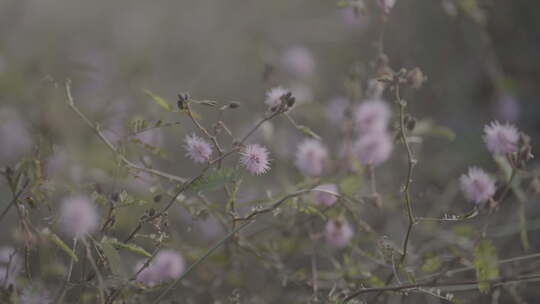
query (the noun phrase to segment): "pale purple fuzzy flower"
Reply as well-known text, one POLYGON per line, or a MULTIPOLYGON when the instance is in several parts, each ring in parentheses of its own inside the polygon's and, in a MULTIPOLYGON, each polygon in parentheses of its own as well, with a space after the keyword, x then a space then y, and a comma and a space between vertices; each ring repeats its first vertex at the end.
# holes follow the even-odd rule
POLYGON ((332 193, 339 194, 338 187, 334 184, 323 184, 314 188, 313 195, 314 201, 318 204, 322 204, 328 207, 333 205, 337 200, 338 199, 336 195, 330 193, 332 193), (318 191, 318 190, 322 190, 323 191, 318 191))
POLYGON ((521 107, 518 101, 515 97, 511 95, 506 94, 501 96, 495 101, 494 108, 494 113, 496 118, 502 121, 509 122, 513 122, 518 120, 521 113, 521 107))
POLYGON ((145 144, 153 146, 158 146, 162 144, 163 142, 163 138, 162 133, 158 130, 147 130, 137 134, 135 137, 145 144))
POLYGON ((212 153, 212 149, 209 143, 200 137, 194 134, 186 137, 185 142, 185 148, 187 151, 186 156, 196 163, 204 163, 209 161, 212 153))
POLYGON ((392 8, 393 8, 396 3, 396 0, 377 0, 378 5, 387 13, 389 13, 392 8))
POLYGON ((495 183, 494 179, 484 171, 482 169, 475 167, 470 167, 467 174, 463 174, 460 178, 460 183, 461 189, 466 199, 477 204, 488 200, 494 195, 496 190, 495 183))
POLYGON ((266 173, 270 169, 269 162, 269 154, 266 148, 257 144, 250 144, 245 147, 241 152, 240 163, 251 173, 256 175, 260 175, 266 173))
POLYGON ((50 296, 49 292, 43 286, 39 284, 33 284, 23 289, 23 290, 19 298, 19 303, 24 304, 49 304, 54 303, 50 296))
POLYGON ((315 69, 315 61, 311 52, 306 48, 302 46, 292 46, 285 51, 282 58, 282 64, 287 72, 297 77, 309 77, 314 73, 315 69))
POLYGON ((328 152, 326 148, 320 141, 313 139, 305 139, 297 148, 295 163, 296 167, 300 170, 303 175, 310 176, 320 176, 322 173, 325 159, 328 157, 328 152))
POLYGON ((333 97, 330 101, 326 109, 326 117, 332 124, 337 125, 342 125, 344 121, 346 116, 345 112, 350 105, 350 101, 346 98, 342 97, 333 97))
MULTIPOLYGON (((179 277, 183 272, 185 268, 185 263, 181 255, 175 251, 170 249, 160 250, 154 258, 152 262, 138 274, 137 281, 151 287, 163 281, 175 279, 179 277)), ((141 261, 136 264, 135 271, 137 272, 142 268, 143 268, 146 261, 141 261)))
POLYGON ((61 208, 60 213, 59 223, 61 231, 68 236, 74 238, 80 238, 92 233, 98 228, 98 214, 95 206, 91 199, 85 196, 79 195, 64 198, 61 208))
POLYGON ((354 119, 359 133, 365 134, 375 132, 382 132, 386 130, 388 122, 390 118, 391 114, 389 107, 384 101, 377 99, 373 99, 365 101, 358 105, 354 112, 354 119))
POLYGON ((0 285, 4 286, 5 285, 14 284, 17 276, 22 269, 22 262, 20 256, 16 252, 14 248, 8 247, 0 248, 0 285))
POLYGON ((354 234, 353 230, 349 223, 344 219, 332 219, 327 222, 325 229, 325 238, 328 243, 335 247, 342 248, 348 244, 352 238, 354 234))
POLYGON ((494 154, 505 154, 515 152, 517 151, 517 145, 519 138, 519 133, 516 127, 508 123, 503 125, 496 121, 484 127, 484 134, 483 138, 489 151, 494 154))
POLYGON ((266 93, 266 97, 265 102, 269 107, 270 108, 275 108, 281 105, 282 101, 281 98, 282 96, 287 94, 289 92, 281 86, 277 86, 268 90, 266 93))
POLYGON ((384 132, 379 133, 370 133, 363 136, 355 143, 352 149, 354 154, 357 158, 360 163, 366 165, 378 166, 388 159, 391 154, 393 148, 393 144, 391 139, 389 135, 384 132))

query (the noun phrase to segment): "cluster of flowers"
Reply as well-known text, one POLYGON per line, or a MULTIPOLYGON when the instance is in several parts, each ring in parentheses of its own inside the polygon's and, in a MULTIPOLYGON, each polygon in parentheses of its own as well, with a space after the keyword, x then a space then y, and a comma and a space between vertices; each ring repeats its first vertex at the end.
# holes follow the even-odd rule
MULTIPOLYGON (((510 163, 514 168, 518 168, 520 162, 529 160, 532 156, 529 145, 525 140, 521 140, 526 137, 520 134, 516 127, 508 123, 504 124, 494 121, 484 127, 484 134, 483 139, 489 152, 496 156, 501 155, 506 156, 510 163)), ((492 200, 496 190, 495 179, 489 174, 482 169, 477 167, 470 167, 467 174, 463 174, 460 178, 460 185, 464 196, 467 200, 476 204, 480 204, 492 200)))

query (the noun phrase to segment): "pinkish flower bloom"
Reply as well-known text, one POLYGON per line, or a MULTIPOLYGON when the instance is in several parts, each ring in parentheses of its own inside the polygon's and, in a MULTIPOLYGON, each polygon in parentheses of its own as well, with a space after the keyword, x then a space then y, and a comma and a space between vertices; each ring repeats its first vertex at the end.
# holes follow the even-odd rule
POLYGON ((470 167, 467 174, 463 174, 460 178, 461 189, 466 199, 477 204, 489 200, 495 193, 496 189, 495 182, 491 176, 481 169, 474 167, 470 167))
POLYGON ((4 286, 5 285, 14 284, 17 276, 22 269, 22 262, 20 256, 17 254, 15 249, 10 247, 2 247, 0 250, 0 285, 4 286))
POLYGON ((377 2, 380 8, 384 10, 387 13, 389 13, 392 8, 393 8, 396 3, 396 0, 377 0, 377 2))
POLYGON ((328 157, 328 153, 326 148, 318 140, 312 139, 305 139, 298 147, 296 154, 296 158, 295 163, 296 167, 300 170, 303 175, 310 176, 320 176, 322 173, 324 164, 324 160, 328 157))
POLYGON ((196 163, 204 163, 209 161, 212 153, 212 149, 209 143, 200 137, 194 134, 186 137, 185 142, 185 148, 187 151, 186 156, 196 163))
POLYGON ((281 98, 282 96, 287 94, 289 92, 281 86, 277 86, 267 91, 266 96, 265 102, 269 107, 270 108, 275 108, 279 106, 282 102, 281 98))
POLYGON ((74 238, 80 238, 92 233, 98 228, 98 216, 96 208, 93 203, 88 197, 80 195, 72 196, 65 199, 62 204, 60 212, 59 225, 64 234, 74 238))
POLYGON ((313 196, 314 200, 317 204, 322 204, 329 207, 333 205, 337 200, 338 199, 336 195, 330 194, 332 193, 339 194, 338 187, 334 184, 323 184, 314 188, 313 196), (317 190, 322 190, 320 191, 317 190))
POLYGON ((346 98, 342 97, 336 97, 331 99, 326 109, 326 117, 332 124, 337 125, 342 125, 344 121, 346 116, 345 112, 350 105, 350 101, 346 98))
POLYGON ((519 133, 516 127, 508 123, 503 125, 496 121, 495 121, 490 124, 484 127, 484 132, 485 134, 483 138, 489 151, 494 154, 505 154, 515 152, 517 151, 517 143, 519 139, 519 133))
POLYGON ((250 144, 245 147, 241 153, 240 162, 249 172, 256 175, 260 175, 266 173, 270 169, 269 162, 269 154, 266 148, 256 144, 250 144))
POLYGON ((373 166, 377 166, 381 164, 388 159, 391 154, 393 147, 392 141, 387 133, 382 132, 380 133, 373 133, 367 134, 363 136, 354 144, 353 148, 353 152, 361 164, 365 165, 369 164, 373 166))
MULTIPOLYGON (((141 271, 137 277, 138 281, 146 285, 151 287, 163 281, 176 279, 182 274, 185 268, 185 264, 181 255, 174 250, 168 249, 160 251, 149 265, 141 271)), ((136 273, 142 268, 143 268, 146 261, 140 261, 135 268, 136 273)))
POLYGON ((368 133, 377 132, 381 132, 385 131, 391 114, 390 110, 388 106, 384 101, 377 99, 373 99, 366 101, 362 102, 354 111, 354 119, 359 132, 363 134, 368 133))
POLYGON ((310 51, 306 48, 302 46, 294 46, 287 49, 284 53, 282 59, 282 64, 287 72, 297 77, 306 77, 310 76, 314 73, 315 69, 315 61, 310 51))
POLYGON ((354 233, 352 228, 348 222, 344 219, 332 219, 327 222, 325 229, 325 238, 327 242, 333 246, 340 248, 345 247, 349 243, 352 238, 354 233))

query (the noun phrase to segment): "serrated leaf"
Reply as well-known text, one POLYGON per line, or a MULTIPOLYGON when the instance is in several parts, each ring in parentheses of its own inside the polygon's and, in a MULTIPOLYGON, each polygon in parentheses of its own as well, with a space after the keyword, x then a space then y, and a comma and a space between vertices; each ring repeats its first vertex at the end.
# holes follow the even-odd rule
POLYGON ((124 278, 128 277, 126 272, 120 256, 118 252, 111 243, 109 239, 104 238, 100 244, 104 254, 108 261, 109 266, 113 274, 120 277, 124 278))
POLYGON ((147 89, 143 89, 143 92, 148 96, 156 103, 165 109, 169 111, 171 110, 171 106, 170 105, 166 100, 147 89))
POLYGON ((108 240, 112 246, 116 249, 120 249, 127 250, 134 253, 145 256, 146 257, 151 257, 151 254, 141 247, 137 245, 129 243, 125 243, 112 239, 108 240))
POLYGON ((489 280, 496 279, 499 275, 498 261, 497 257, 496 248, 493 246, 491 241, 486 239, 482 239, 475 247, 474 252, 474 263, 476 271, 476 276, 478 283, 478 287, 480 291, 485 293, 490 289, 489 280))
POLYGON ((238 173, 235 169, 228 168, 218 170, 214 171, 207 175, 201 177, 194 181, 189 189, 194 192, 198 193, 199 192, 212 191, 220 188, 227 184, 232 183, 238 177, 238 173))
POLYGON ((44 236, 51 241, 57 246, 61 249, 72 258, 76 262, 78 262, 78 258, 73 250, 66 244, 54 233, 47 228, 46 228, 41 231, 41 232, 43 236, 44 236))

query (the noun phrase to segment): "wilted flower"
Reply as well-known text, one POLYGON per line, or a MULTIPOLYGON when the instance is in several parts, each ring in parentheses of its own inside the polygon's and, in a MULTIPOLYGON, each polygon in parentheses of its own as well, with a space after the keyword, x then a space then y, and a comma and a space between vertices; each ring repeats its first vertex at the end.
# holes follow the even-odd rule
MULTIPOLYGON (((151 287, 163 281, 175 279, 179 277, 183 272, 185 268, 185 264, 181 255, 174 250, 168 249, 160 251, 149 265, 141 271, 137 277, 137 280, 146 285, 151 287)), ((143 266, 144 268, 145 261, 141 261, 136 265, 135 269, 137 273, 143 266)))
POLYGON ((185 148, 187 151, 186 156, 196 163, 204 163, 209 161, 212 153, 212 149, 209 143, 200 137, 194 134, 186 137, 185 142, 185 148))
POLYGON ((266 148, 261 146, 257 144, 250 144, 245 147, 241 153, 240 162, 249 172, 256 175, 260 175, 266 173, 270 169, 269 162, 269 154, 266 148))
POLYGON ((320 141, 313 139, 306 139, 299 145, 296 154, 296 158, 295 163, 296 167, 300 170, 302 174, 309 176, 320 176, 322 173, 324 161, 328 156, 327 149, 322 145, 320 141))
POLYGON ((2 286, 14 283, 17 276, 21 270, 22 264, 21 266, 22 261, 21 261, 19 256, 14 248, 6 247, 2 247, 4 248, 0 248, 0 283, 2 286))
POLYGON ((325 229, 325 238, 327 242, 333 246, 340 248, 345 247, 349 243, 352 238, 354 233, 352 228, 348 222, 344 219, 332 219, 327 222, 325 229))
POLYGON ((314 73, 315 69, 315 61, 310 51, 306 48, 302 46, 292 46, 285 51, 282 58, 282 64, 287 71, 291 74, 297 77, 306 77, 310 76, 314 73))
POLYGON ((354 111, 354 119, 359 132, 363 134, 368 133, 377 132, 381 132, 385 131, 391 114, 390 110, 388 106, 384 101, 377 99, 373 99, 361 103, 354 111))
POLYGON ((503 154, 512 153, 517 151, 517 145, 519 138, 519 133, 516 127, 508 123, 503 125, 496 121, 495 121, 490 124, 485 126, 484 131, 485 134, 483 138, 489 151, 494 154, 503 154))
POLYGON ((289 92, 281 86, 277 86, 267 91, 266 96, 265 103, 272 109, 279 107, 281 105, 282 101, 281 97, 287 94, 289 92))
POLYGON ((496 189, 495 185, 495 181, 485 172, 481 169, 476 167, 471 167, 467 174, 462 175, 460 178, 461 189, 466 199, 477 204, 486 201, 492 197, 495 193, 496 189))
POLYGON ((330 194, 332 193, 339 194, 338 187, 334 184, 323 184, 318 186, 314 189, 313 195, 314 199, 314 201, 318 204, 322 204, 329 207, 333 205, 337 200, 338 199, 336 195, 330 194), (322 190, 323 191, 318 191, 318 190, 322 190))
POLYGON ((381 164, 388 159, 391 154, 393 147, 392 141, 387 133, 382 132, 380 133, 370 133, 363 136, 357 141, 353 147, 353 152, 356 157, 361 164, 368 165, 377 166, 381 164))
POLYGON ((336 97, 331 99, 327 107, 326 112, 326 117, 332 124, 339 125, 343 124, 343 122, 346 116, 345 112, 348 108, 350 104, 349 100, 343 97, 336 97))
POLYGON ((88 197, 80 195, 65 198, 61 206, 59 224, 63 233, 73 238, 80 238, 92 233, 98 228, 98 216, 96 208, 93 203, 88 197))

